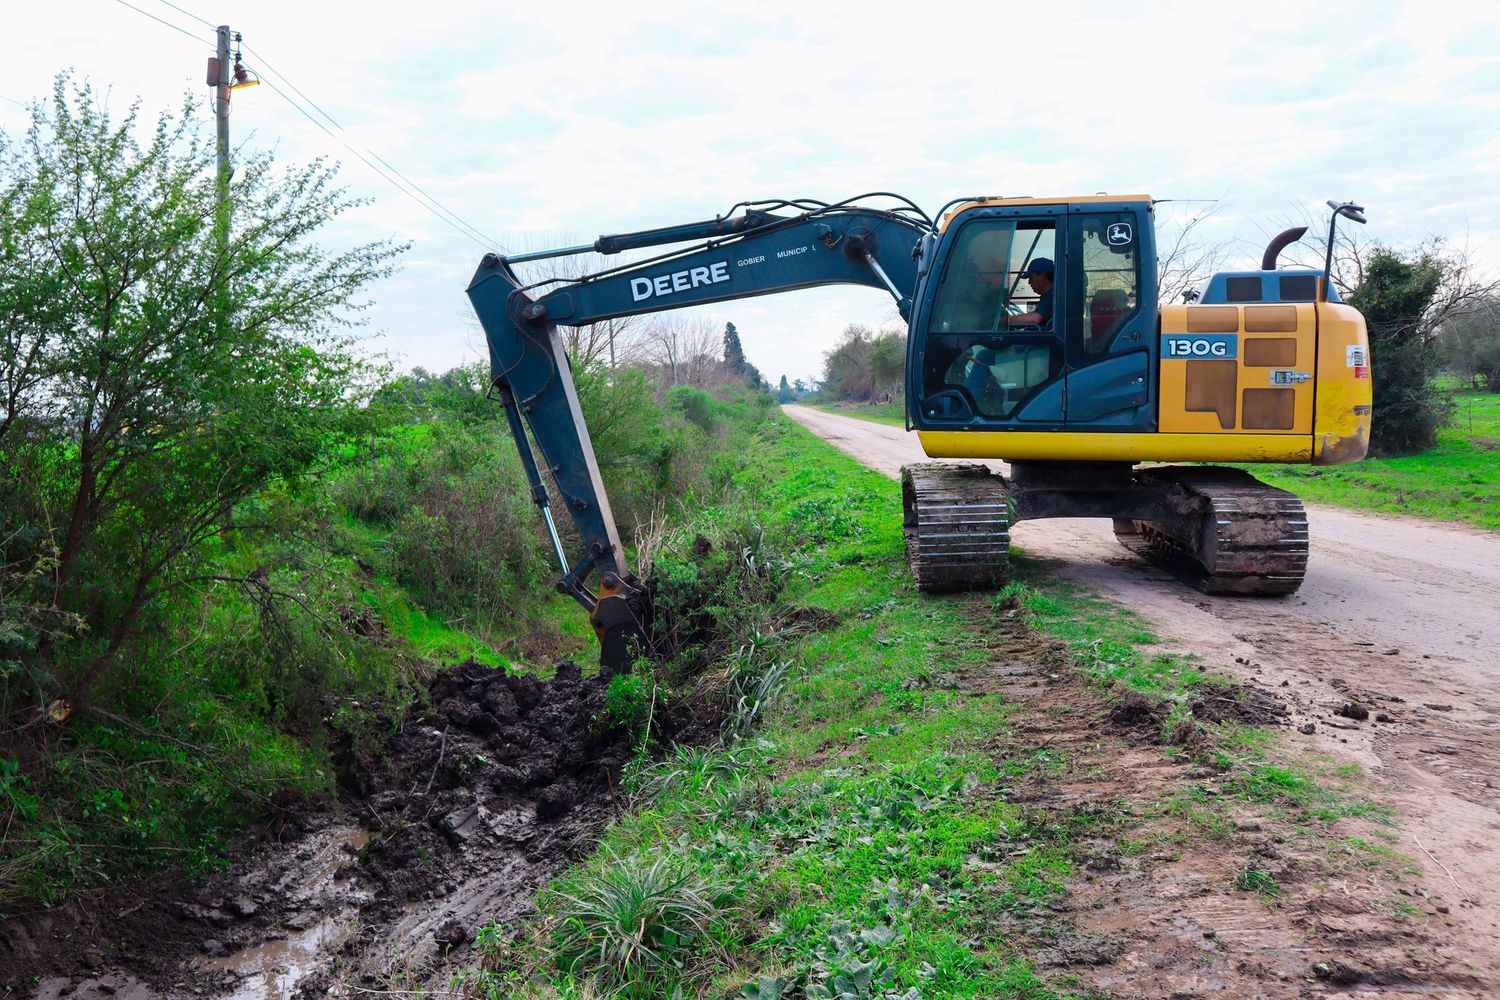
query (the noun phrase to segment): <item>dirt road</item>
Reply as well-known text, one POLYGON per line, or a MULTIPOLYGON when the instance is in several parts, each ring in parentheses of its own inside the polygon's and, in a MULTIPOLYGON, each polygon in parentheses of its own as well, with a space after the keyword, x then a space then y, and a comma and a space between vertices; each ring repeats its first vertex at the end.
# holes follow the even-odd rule
MULTIPOLYGON (((1108 522, 1097 520, 1024 522, 1013 529, 1013 542, 1027 557, 1146 616, 1171 650, 1196 653, 1210 665, 1278 687, 1285 680, 1298 726, 1313 722, 1314 733, 1288 737, 1306 748, 1360 764, 1371 782, 1371 793, 1400 814, 1401 851, 1422 867, 1421 885, 1439 904, 1429 909, 1440 953, 1453 969, 1500 982, 1500 534, 1459 526, 1316 507, 1310 509, 1311 557, 1305 583, 1292 598, 1249 600, 1202 595, 1141 562, 1117 545, 1108 522), (1356 699, 1385 722, 1356 722, 1333 715, 1335 709, 1356 699)), ((787 414, 856 459, 894 478, 903 464, 925 460, 913 432, 790 405, 787 414)))

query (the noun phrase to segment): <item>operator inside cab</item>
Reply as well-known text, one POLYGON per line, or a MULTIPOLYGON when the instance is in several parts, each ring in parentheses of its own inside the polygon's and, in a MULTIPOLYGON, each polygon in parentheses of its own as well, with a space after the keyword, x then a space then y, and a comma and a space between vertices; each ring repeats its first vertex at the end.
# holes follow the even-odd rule
POLYGON ((1053 321, 1055 270, 1053 261, 1045 257, 1037 257, 1032 260, 1023 273, 1032 289, 1039 296, 1032 311, 1005 317, 1006 326, 1034 325, 1049 330, 1053 321))

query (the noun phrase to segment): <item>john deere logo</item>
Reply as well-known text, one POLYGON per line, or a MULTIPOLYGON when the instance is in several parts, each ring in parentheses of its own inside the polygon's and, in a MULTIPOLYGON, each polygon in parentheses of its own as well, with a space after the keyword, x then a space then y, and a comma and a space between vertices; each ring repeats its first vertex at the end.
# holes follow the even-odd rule
POLYGON ((1126 223, 1114 223, 1108 227, 1106 235, 1107 242, 1113 246, 1122 246, 1131 243, 1133 235, 1131 226, 1126 223))

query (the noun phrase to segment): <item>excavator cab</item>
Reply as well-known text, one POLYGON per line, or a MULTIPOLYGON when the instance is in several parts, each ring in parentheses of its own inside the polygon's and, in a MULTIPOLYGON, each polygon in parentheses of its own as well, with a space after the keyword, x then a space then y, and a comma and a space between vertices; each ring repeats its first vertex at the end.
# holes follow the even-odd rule
POLYGON ((1153 427, 1152 380, 1156 348, 1155 282, 1150 199, 1140 198, 1051 203, 1032 200, 987 200, 961 205, 947 216, 935 238, 923 241, 909 342, 909 371, 920 376, 908 381, 908 411, 917 430, 1032 430, 1051 434, 1074 427, 1148 431, 1153 427), (1054 263, 1051 290, 1038 294, 1026 279, 1029 266, 1040 258, 1054 263), (1043 296, 1050 298, 1050 321, 1017 324, 1016 318, 1045 312, 1043 296))

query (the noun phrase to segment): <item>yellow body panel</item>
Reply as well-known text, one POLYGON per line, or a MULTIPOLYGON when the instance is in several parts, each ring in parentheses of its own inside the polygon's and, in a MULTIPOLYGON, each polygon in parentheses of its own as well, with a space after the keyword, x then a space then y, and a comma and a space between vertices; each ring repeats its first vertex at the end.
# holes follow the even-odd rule
POLYGON ((1190 360, 1163 356, 1160 361, 1159 429, 1165 433, 1216 433, 1231 432, 1307 434, 1313 433, 1315 372, 1318 338, 1316 305, 1311 303, 1170 305, 1161 307, 1161 334, 1233 335, 1238 340, 1235 360, 1190 360), (1274 373, 1289 373, 1303 381, 1272 382, 1274 373), (1265 412, 1265 393, 1277 401, 1275 414, 1265 412), (1224 379, 1209 378, 1219 365, 1224 379), (1190 390, 1190 383, 1197 384, 1196 399, 1190 390), (1205 390, 1205 381, 1217 383, 1205 390))
POLYGON ((944 214, 940 221, 939 230, 946 230, 953 220, 961 213, 979 208, 1054 205, 1068 205, 1105 202, 1115 203, 1134 202, 1142 202, 1151 203, 1153 199, 1148 194, 1128 194, 1124 195, 1103 195, 1079 197, 1051 198, 1006 198, 1002 197, 982 198, 960 203, 944 214))
POLYGON ((1313 465, 1334 465, 1359 461, 1366 453, 1370 434, 1373 390, 1370 374, 1367 329, 1363 316, 1349 305, 1321 302, 1318 306, 1320 332, 1318 346, 1318 370, 1313 465))
POLYGON ((1303 435, 1230 433, 1206 434, 1050 432, 917 431, 924 452, 932 458, 974 458, 1020 460, 1099 461, 1211 461, 1307 463, 1312 457, 1311 437, 1303 435))

